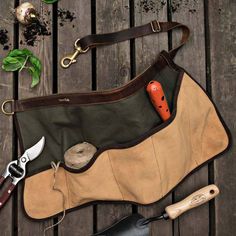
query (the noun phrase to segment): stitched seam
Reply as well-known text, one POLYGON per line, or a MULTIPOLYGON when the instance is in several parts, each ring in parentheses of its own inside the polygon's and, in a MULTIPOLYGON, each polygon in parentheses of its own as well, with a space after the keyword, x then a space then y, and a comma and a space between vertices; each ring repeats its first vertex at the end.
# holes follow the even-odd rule
POLYGON ((160 152, 156 153, 155 145, 154 147, 153 137, 151 135, 151 140, 154 152, 155 158, 157 165, 159 173, 161 186, 161 193, 163 197, 163 193, 162 178, 160 168, 157 158, 157 154, 161 155, 158 153, 160 152))
POLYGON ((107 151, 108 157, 110 164, 113 176, 117 185, 123 200, 124 200, 124 197, 121 190, 117 180, 115 176, 111 161, 109 153, 109 151, 107 151))
POLYGON ((72 206, 71 201, 70 194, 68 182, 67 172, 68 171, 64 170, 65 174, 66 185, 68 194, 68 204, 70 208, 72 207, 71 204, 72 206))

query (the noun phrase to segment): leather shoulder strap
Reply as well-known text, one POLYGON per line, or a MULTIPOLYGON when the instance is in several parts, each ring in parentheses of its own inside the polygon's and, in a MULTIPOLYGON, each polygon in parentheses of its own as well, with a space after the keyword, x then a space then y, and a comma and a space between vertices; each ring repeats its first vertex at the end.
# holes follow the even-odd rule
POLYGON ((140 26, 134 27, 116 32, 104 34, 94 34, 86 36, 80 39, 78 42, 83 51, 87 51, 89 49, 100 46, 105 45, 116 43, 123 41, 140 37, 147 35, 163 32, 167 32, 172 30, 178 28, 182 29, 182 37, 179 45, 169 51, 169 53, 172 59, 174 58, 178 50, 185 44, 189 37, 190 33, 190 31, 188 27, 180 23, 176 22, 159 22, 155 20, 150 23, 140 26))

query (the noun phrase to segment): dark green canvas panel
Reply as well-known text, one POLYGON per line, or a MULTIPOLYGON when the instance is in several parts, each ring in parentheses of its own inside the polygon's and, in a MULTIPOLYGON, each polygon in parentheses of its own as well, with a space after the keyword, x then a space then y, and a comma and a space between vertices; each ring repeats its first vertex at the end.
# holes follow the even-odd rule
MULTIPOLYGON (((78 143, 86 141, 95 145, 98 149, 110 145, 123 144, 135 140, 151 129, 162 123, 161 119, 151 103, 145 87, 144 87, 131 95, 120 100, 97 104, 58 106, 50 106, 38 108, 33 108, 23 112, 18 112, 16 115, 21 133, 23 148, 25 149, 31 146, 43 136, 46 138, 46 144, 43 153, 33 162, 29 163, 28 168, 28 176, 43 169, 50 168, 51 161, 63 161, 64 152, 72 146, 78 143)), ((149 80, 155 79, 161 83, 171 110, 173 106, 173 100, 177 79, 180 72, 178 72, 168 67, 166 67, 149 80)))

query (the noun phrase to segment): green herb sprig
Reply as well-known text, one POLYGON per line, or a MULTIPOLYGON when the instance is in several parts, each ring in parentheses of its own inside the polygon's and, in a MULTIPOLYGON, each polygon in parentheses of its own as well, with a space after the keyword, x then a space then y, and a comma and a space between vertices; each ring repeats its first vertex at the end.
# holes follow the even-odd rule
POLYGON ((42 0, 43 2, 48 4, 52 4, 58 1, 59 0, 42 0))
POLYGON ((8 55, 3 60, 2 69, 5 71, 13 72, 14 71, 21 71, 26 68, 32 77, 32 80, 31 87, 34 87, 39 83, 42 67, 41 61, 29 50, 27 49, 15 49, 11 51, 10 51, 8 55))

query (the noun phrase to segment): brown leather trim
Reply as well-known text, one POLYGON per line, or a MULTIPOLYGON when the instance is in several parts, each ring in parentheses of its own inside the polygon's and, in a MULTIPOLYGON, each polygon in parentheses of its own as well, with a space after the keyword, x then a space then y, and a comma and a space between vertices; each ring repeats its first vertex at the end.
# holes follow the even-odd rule
POLYGON ((97 91, 85 93, 58 94, 46 96, 17 100, 14 103, 14 112, 20 112, 36 108, 48 106, 58 106, 56 105, 65 106, 72 105, 91 104, 109 102, 116 101, 131 95, 140 89, 152 78, 156 75, 156 73, 166 66, 170 66, 171 68, 176 70, 177 68, 171 59, 166 59, 167 52, 162 51, 159 56, 156 62, 142 73, 123 86, 115 89, 104 91, 99 92, 97 91))
POLYGON ((103 34, 98 34, 88 35, 84 37, 79 40, 79 43, 82 49, 85 50, 88 48, 92 48, 100 46, 107 45, 127 40, 140 37, 151 34, 170 31, 174 29, 178 28, 182 29, 182 38, 179 45, 173 49, 169 51, 170 54, 172 58, 173 59, 177 52, 187 41, 189 37, 190 33, 190 31, 188 27, 180 23, 176 22, 159 22, 155 20, 150 23, 140 26, 138 26, 116 32, 103 34))
POLYGON ((182 37, 181 42, 178 46, 173 49, 168 53, 164 51, 160 54, 155 64, 154 64, 141 74, 122 87, 108 91, 100 92, 79 93, 67 94, 59 94, 41 97, 32 98, 14 101, 14 112, 18 112, 38 107, 49 106, 61 105, 65 106, 73 104, 86 104, 107 102, 117 100, 130 95, 136 91, 144 85, 147 82, 149 78, 166 65, 173 65, 170 67, 174 68, 174 64, 172 61, 178 50, 185 44, 189 37, 190 31, 188 27, 182 24, 175 22, 161 22, 153 21, 148 24, 127 29, 116 32, 105 34, 99 34, 89 35, 84 37, 80 39, 79 43, 82 49, 92 48, 93 47, 115 43, 134 38, 136 38, 154 33, 165 32, 178 28, 182 29, 182 37), (168 57, 165 56, 168 54, 168 57))

